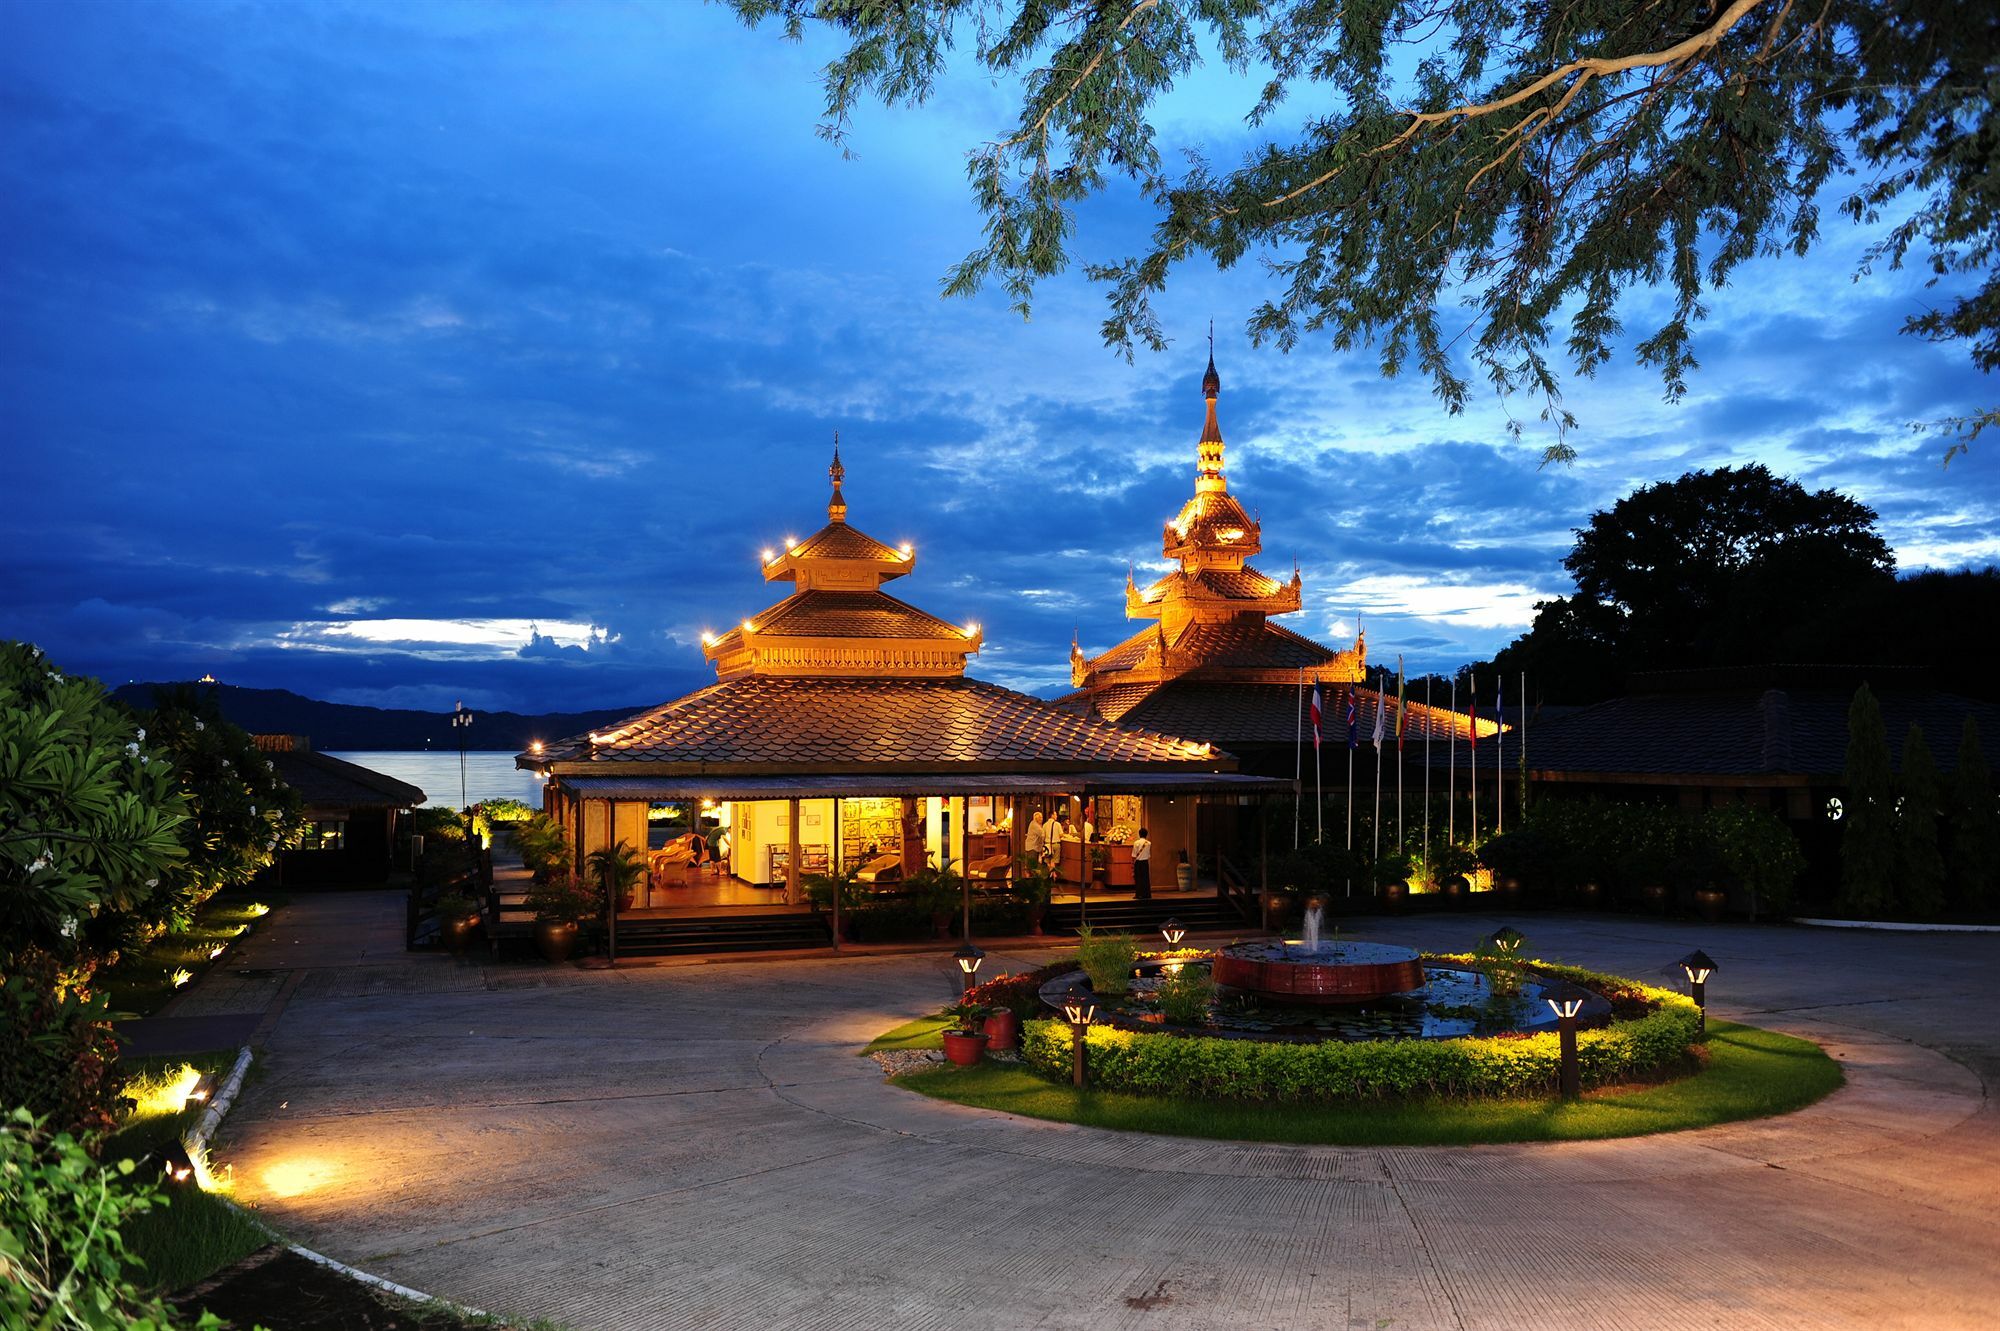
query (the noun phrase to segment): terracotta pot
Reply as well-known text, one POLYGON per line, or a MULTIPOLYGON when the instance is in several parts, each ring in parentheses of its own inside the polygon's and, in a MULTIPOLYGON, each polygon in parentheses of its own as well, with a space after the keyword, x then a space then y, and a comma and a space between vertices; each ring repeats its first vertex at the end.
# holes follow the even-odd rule
POLYGON ((942 1036, 944 1050, 949 1061, 959 1066, 971 1066, 981 1062, 989 1039, 986 1033, 961 1030, 945 1030, 942 1036))
POLYGON ((440 926, 442 939, 450 952, 455 955, 464 951, 469 942, 472 932, 478 927, 479 919, 474 915, 454 920, 443 921, 440 926))
POLYGON ((1600 885, 1594 882, 1586 882, 1576 886, 1574 893, 1577 904, 1584 908, 1594 908, 1599 904, 1601 893, 1600 885))
POLYGON ((986 1047, 990 1050, 1011 1050, 1018 1046, 1020 1025, 1018 1015, 1010 1008, 997 1008, 988 1014, 983 1024, 983 1031, 986 1037, 986 1047))
POLYGON ((1399 910, 1403 907, 1407 894, 1407 883, 1402 880, 1397 880, 1383 884, 1380 890, 1381 902, 1386 910, 1399 910))
POLYGON ((1727 894, 1719 889, 1709 888, 1696 891, 1694 895, 1695 904, 1702 919, 1709 922, 1718 922, 1723 918, 1727 900, 1727 894))
POLYGON ((1669 902, 1670 894, 1669 889, 1663 884, 1654 883, 1642 887, 1642 896, 1648 908, 1658 913, 1665 913, 1669 902))
POLYGON ((1033 936, 1040 936, 1044 934, 1045 905, 1041 903, 1033 903, 1028 906, 1028 933, 1033 936))
POLYGON ((1469 880, 1461 875, 1454 875, 1443 882, 1441 889, 1447 906, 1453 908, 1463 907, 1467 902, 1471 890, 1469 880))
POLYGON ((580 926, 575 922, 538 921, 535 930, 535 945, 544 959, 552 963, 566 962, 575 952, 580 933, 580 926))

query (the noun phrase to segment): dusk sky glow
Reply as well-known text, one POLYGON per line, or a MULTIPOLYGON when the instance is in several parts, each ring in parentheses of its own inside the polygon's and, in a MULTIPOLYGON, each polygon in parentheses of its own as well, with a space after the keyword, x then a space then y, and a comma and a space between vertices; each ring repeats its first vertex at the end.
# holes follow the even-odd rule
MULTIPOLYGON (((706 5, 141 4, 0 3, 0 274, 0 416, 9 503, 0 534, 0 635, 36 641, 66 668, 123 681, 199 676, 372 705, 550 710, 659 702, 712 679, 699 642, 780 598, 758 575, 760 551, 824 523, 828 452, 838 429, 853 524, 918 556, 894 594, 986 636, 970 674, 1046 694, 1067 683, 1071 632, 1093 653, 1135 631, 1122 615, 1126 569, 1161 570, 1159 528, 1191 491, 1207 321, 1214 317, 1231 490, 1262 517, 1267 573, 1302 566, 1307 609, 1284 623, 1335 646, 1365 623, 1372 661, 1435 670, 1488 655, 1527 627, 1536 600, 1565 592, 1571 529, 1633 487, 1696 467, 1752 462, 1870 503, 1905 572, 2000 560, 2000 488, 1989 440, 1943 469, 1944 440, 1909 426, 1989 406, 1994 387, 1958 346, 1931 346, 1896 330, 1929 300, 1921 270, 1853 277, 1869 238, 1824 206, 1827 243, 1810 257, 1763 259, 1712 301, 1689 397, 1675 406, 1629 357, 1569 389, 1581 462, 1544 470, 1532 403, 1518 440, 1490 397, 1449 418, 1420 378, 1384 381, 1369 355, 1250 347, 1242 325, 1270 281, 1256 263, 1180 272, 1160 308, 1177 345, 1128 365, 1100 344, 1101 295, 1076 271, 1046 285, 1027 324, 996 294, 945 302, 938 279, 977 239, 962 151, 1007 128, 1006 90, 959 78, 923 113, 870 111, 853 128, 854 161, 816 137, 824 44, 789 45, 706 5)), ((1170 99, 1160 126, 1169 143, 1239 157, 1256 82, 1206 74, 1170 99)), ((1107 260, 1142 242, 1149 215, 1129 191, 1100 199, 1080 217, 1077 254, 1107 260)))

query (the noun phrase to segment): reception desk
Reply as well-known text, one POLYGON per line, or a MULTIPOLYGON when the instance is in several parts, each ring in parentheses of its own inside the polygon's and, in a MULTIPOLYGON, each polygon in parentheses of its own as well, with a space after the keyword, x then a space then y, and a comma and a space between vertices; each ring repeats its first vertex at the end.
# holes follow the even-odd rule
MULTIPOLYGON (((1131 888, 1134 884, 1131 846, 1125 845, 1100 843, 1092 844, 1090 850, 1101 853, 1105 860, 1100 880, 1107 888, 1131 888)), ((1085 847, 1080 841, 1066 841, 1062 843, 1058 875, 1064 881, 1078 883, 1084 881, 1085 847)))

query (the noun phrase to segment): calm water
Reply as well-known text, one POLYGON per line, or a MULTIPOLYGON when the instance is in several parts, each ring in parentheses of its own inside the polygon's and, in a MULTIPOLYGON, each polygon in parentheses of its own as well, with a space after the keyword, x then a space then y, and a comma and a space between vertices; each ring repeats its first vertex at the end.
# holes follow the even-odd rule
MULTIPOLYGON (((460 756, 455 752, 423 751, 376 751, 368 752, 334 752, 329 754, 417 786, 426 792, 429 806, 460 808, 460 756)), ((471 803, 504 797, 518 799, 537 809, 541 807, 541 783, 533 773, 513 768, 514 751, 500 752, 470 752, 465 755, 465 801, 471 803)))

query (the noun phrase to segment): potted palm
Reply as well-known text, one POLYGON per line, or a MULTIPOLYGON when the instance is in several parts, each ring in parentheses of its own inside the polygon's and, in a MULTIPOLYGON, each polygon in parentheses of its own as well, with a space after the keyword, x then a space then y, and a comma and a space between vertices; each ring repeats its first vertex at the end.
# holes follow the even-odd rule
POLYGON ((634 891, 646 872, 645 861, 622 840, 616 846, 603 848, 593 852, 587 858, 587 863, 609 900, 617 903, 617 910, 631 910, 634 891))
POLYGON ((1038 936, 1042 934, 1046 909, 1051 897, 1053 884, 1046 861, 1036 856, 1024 854, 1016 857, 1012 885, 1013 894, 1026 906, 1029 934, 1038 936))
POLYGON ((570 875, 552 876, 539 883, 526 899, 527 906, 536 912, 535 946, 546 960, 556 964, 566 961, 575 953, 583 922, 594 917, 601 908, 602 895, 585 882, 570 875))
POLYGON ((464 950, 472 932, 480 924, 477 902, 455 886, 439 896, 434 903, 434 910, 439 923, 441 938, 450 952, 456 955, 464 950))
POLYGON ((982 1061, 989 1037, 981 1027, 986 1014, 986 1007, 976 1003, 960 1003, 946 1009, 946 1015, 952 1019, 952 1024, 942 1032, 944 1050, 949 1061, 960 1066, 972 1066, 982 1061))

